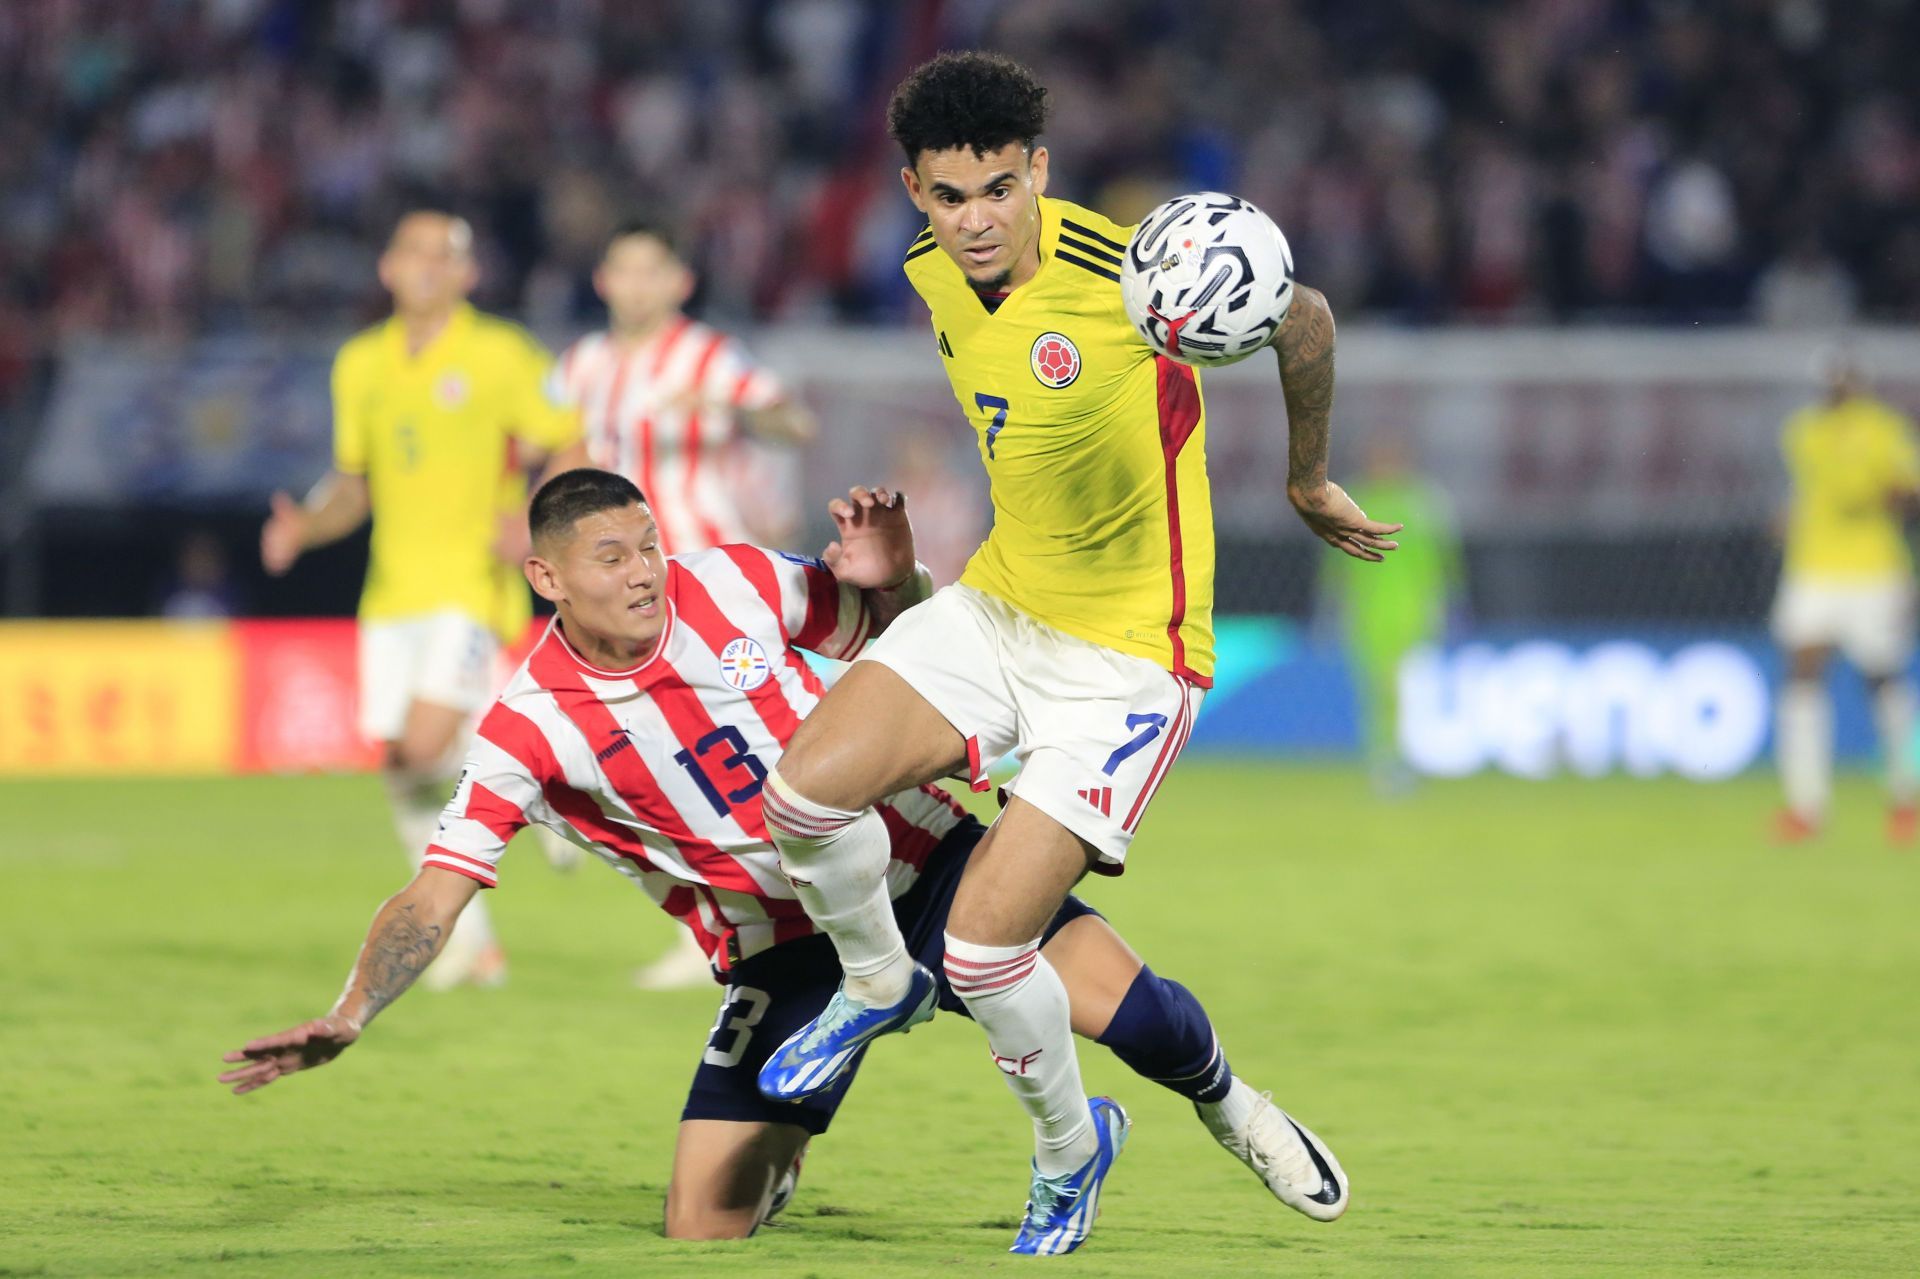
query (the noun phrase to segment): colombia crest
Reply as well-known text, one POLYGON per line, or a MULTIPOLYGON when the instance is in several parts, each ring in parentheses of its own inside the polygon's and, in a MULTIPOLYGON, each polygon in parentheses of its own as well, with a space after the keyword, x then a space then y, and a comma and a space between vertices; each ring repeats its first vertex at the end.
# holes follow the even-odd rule
POLYGON ((1068 386, 1079 376, 1082 366, 1081 356, 1073 342, 1063 334, 1056 332, 1045 332, 1035 340, 1030 353, 1030 362, 1033 373, 1037 380, 1049 388, 1058 389, 1068 386))

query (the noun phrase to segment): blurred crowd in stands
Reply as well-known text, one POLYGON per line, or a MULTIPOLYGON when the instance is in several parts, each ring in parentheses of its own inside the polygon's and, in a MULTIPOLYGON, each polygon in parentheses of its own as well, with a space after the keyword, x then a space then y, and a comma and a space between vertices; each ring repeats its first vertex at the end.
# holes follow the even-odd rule
POLYGON ((425 201, 468 213, 480 234, 487 280, 481 300, 549 332, 574 330, 595 314, 586 278, 608 225, 634 207, 667 214, 681 226, 704 283, 695 308, 721 323, 917 320, 897 264, 916 227, 881 120, 888 91, 907 67, 941 47, 994 46, 1032 64, 1051 88, 1054 191, 1129 218, 1180 189, 1230 188, 1267 207, 1291 237, 1302 276, 1328 292, 1340 314, 1416 324, 1629 321, 1835 326, 1856 319, 1920 321, 1920 6, 1898 0, 1299 0, 107 0, 25 0, 0 6, 0 387, 23 353, 73 331, 191 332, 356 323, 380 310, 372 262, 398 210, 425 201))

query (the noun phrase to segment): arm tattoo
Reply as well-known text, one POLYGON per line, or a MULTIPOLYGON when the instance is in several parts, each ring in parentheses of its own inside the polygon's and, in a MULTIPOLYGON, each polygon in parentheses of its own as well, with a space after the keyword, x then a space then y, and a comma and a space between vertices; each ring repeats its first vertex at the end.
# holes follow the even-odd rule
POLYGON ((1335 329, 1331 312, 1321 292, 1300 286, 1276 344, 1289 426, 1289 485, 1312 489, 1325 481, 1335 368, 1335 329))
POLYGON ((408 988, 438 953, 443 939, 443 928, 437 924, 422 925, 415 917, 414 903, 406 903, 394 910, 368 939, 360 965, 365 1002, 362 1024, 369 1021, 408 988))

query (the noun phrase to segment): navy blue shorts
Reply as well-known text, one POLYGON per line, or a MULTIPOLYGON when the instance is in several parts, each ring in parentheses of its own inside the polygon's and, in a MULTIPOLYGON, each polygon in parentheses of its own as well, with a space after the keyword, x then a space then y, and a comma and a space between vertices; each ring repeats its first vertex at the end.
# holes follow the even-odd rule
MULTIPOLYGON (((831 1088, 796 1103, 768 1101, 758 1090, 756 1075, 774 1048, 823 1010, 843 976, 835 950, 823 934, 771 947, 733 967, 723 1004, 694 1077, 682 1119, 709 1119, 796 1124, 816 1135, 826 1130, 857 1073, 861 1056, 831 1088)), ((952 901, 970 854, 986 830, 970 816, 949 833, 929 855, 919 880, 893 904, 909 952, 937 976, 939 1008, 965 1015, 965 1007, 949 986, 943 971, 945 927, 952 901)), ((1043 934, 1044 941, 1073 919, 1099 912, 1070 895, 1043 934)))

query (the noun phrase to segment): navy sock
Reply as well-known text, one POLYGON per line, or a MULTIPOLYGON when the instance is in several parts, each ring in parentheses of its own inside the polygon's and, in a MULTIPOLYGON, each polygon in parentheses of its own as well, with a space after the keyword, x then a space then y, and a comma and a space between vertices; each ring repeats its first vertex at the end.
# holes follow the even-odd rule
POLYGON ((1110 1048, 1119 1059, 1138 1074, 1198 1103, 1218 1102, 1226 1097, 1233 1077, 1204 1008, 1190 991, 1176 981, 1162 978, 1144 965, 1097 1042, 1110 1048))

